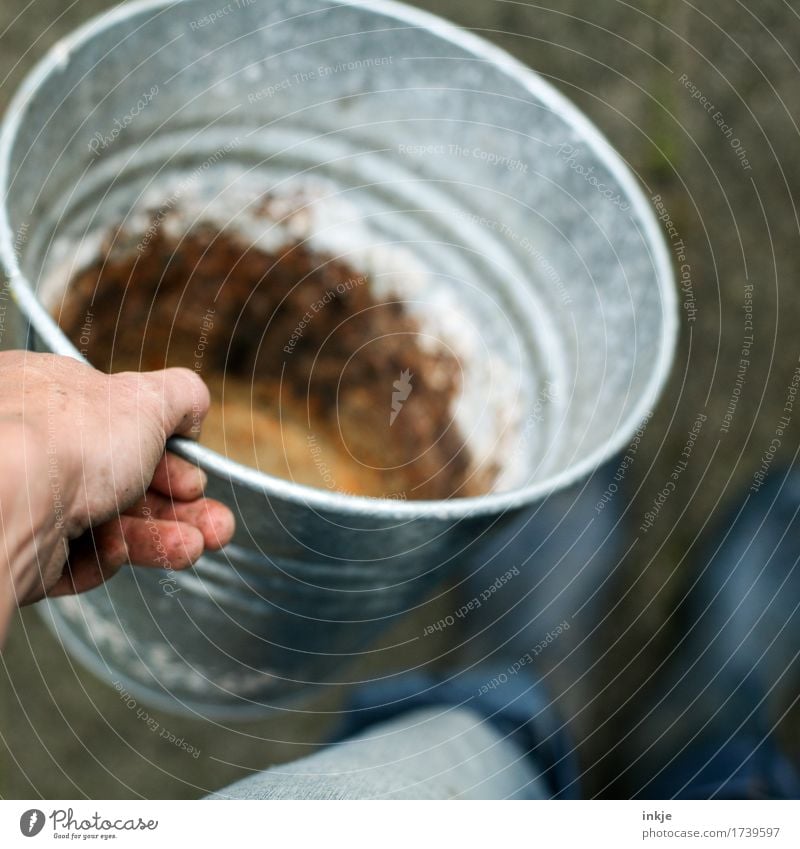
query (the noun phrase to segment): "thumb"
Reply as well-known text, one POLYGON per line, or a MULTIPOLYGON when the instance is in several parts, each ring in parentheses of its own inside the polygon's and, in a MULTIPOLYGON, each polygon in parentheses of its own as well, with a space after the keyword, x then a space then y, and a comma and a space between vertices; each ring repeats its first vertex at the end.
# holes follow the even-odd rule
POLYGON ((207 386, 195 372, 185 368, 170 368, 160 371, 141 373, 143 385, 153 393, 166 436, 177 435, 187 436, 195 439, 199 437, 201 426, 210 406, 210 396, 207 386))

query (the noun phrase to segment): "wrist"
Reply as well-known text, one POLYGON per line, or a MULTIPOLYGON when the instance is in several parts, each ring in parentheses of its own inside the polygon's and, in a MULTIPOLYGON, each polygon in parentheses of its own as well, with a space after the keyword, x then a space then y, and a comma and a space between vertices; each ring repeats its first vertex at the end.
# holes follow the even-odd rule
POLYGON ((59 492, 58 477, 49 470, 46 438, 24 422, 0 418, 0 450, 3 455, 3 475, 0 479, 0 570, 3 580, 3 603, 16 603, 25 598, 40 579, 38 564, 44 552, 40 544, 46 538, 49 542, 65 533, 62 520, 64 498, 59 492))

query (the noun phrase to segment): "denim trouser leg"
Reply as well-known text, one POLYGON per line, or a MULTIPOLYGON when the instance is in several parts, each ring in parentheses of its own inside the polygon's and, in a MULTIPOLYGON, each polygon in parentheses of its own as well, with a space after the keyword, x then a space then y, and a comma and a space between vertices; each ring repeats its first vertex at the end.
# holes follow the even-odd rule
POLYGON ((278 766, 236 782, 211 796, 218 799, 343 799, 389 798, 422 799, 460 798, 465 799, 547 798, 549 794, 532 761, 511 739, 505 738, 477 712, 461 707, 438 706, 414 709, 395 718, 372 726, 356 736, 289 764, 278 766))

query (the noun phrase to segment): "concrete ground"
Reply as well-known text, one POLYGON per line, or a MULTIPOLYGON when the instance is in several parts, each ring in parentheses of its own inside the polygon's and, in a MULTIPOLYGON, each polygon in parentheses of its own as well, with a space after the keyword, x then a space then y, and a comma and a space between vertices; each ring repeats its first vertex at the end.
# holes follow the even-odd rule
MULTIPOLYGON (((677 638, 672 615, 698 565, 697 550, 756 472, 773 438, 800 350, 796 323, 800 310, 798 216, 797 46, 800 41, 800 19, 791 5, 775 0, 750 5, 712 0, 695 7, 687 3, 557 0, 540 4, 478 0, 426 0, 418 4, 482 33, 545 75, 597 123, 635 171, 650 196, 660 195, 685 245, 687 282, 682 297, 694 310, 683 310, 680 346, 669 386, 645 435, 627 484, 629 530, 637 546, 615 577, 616 607, 604 639, 608 650, 597 673, 590 706, 574 724, 591 792, 625 792, 624 786, 608 786, 618 771, 612 748, 636 715, 635 692, 677 638), (680 477, 676 497, 670 498, 647 534, 636 530, 668 478, 700 413, 706 416, 690 462, 680 477), (740 352, 745 336, 744 306, 747 283, 753 283, 754 338, 745 382, 737 387, 740 352), (733 396, 739 397, 729 426, 722 427, 733 396), (714 115, 701 106, 698 91, 714 104, 714 115), (739 156, 730 139, 740 139, 739 156)), ((248 770, 293 758, 325 733, 324 713, 282 714, 269 721, 223 728, 157 714, 157 721, 202 751, 197 761, 181 749, 164 745, 108 687, 71 663, 29 609, 15 626, 0 671, 0 795, 7 797, 194 797, 248 770)), ((110 3, 99 0, 5 0, 0 8, 0 110, 27 69, 58 37, 110 3)), ((772 466, 792 463, 798 443, 798 421, 790 422, 772 466)))

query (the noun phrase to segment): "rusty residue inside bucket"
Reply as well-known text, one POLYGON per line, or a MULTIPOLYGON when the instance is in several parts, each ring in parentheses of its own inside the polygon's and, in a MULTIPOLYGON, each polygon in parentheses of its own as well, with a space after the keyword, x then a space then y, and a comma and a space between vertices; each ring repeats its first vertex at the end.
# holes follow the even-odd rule
POLYGON ((420 328, 400 300, 380 299, 372 292, 369 277, 328 256, 296 242, 273 252, 246 243, 236 233, 206 224, 177 235, 155 218, 144 236, 119 229, 108 235, 96 260, 75 274, 55 315, 61 326, 92 364, 106 371, 149 370, 178 365, 196 370, 211 388, 212 406, 200 441, 232 459, 271 474, 311 486, 353 494, 402 499, 431 499, 478 495, 490 490, 497 470, 476 464, 452 415, 463 377, 460 362, 444 345, 420 344, 420 328), (86 315, 93 316, 87 333, 86 315))

